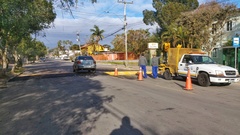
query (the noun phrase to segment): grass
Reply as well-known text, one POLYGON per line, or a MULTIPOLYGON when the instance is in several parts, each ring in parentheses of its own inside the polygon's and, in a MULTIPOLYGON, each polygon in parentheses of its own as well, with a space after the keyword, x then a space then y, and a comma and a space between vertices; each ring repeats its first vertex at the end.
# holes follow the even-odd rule
POLYGON ((0 78, 3 79, 10 79, 10 78, 15 76, 23 72, 24 72, 24 68, 23 67, 17 68, 16 68, 14 72, 15 73, 11 72, 11 69, 7 69, 6 75, 3 75, 1 72, 1 68, 0 71, 0 78))

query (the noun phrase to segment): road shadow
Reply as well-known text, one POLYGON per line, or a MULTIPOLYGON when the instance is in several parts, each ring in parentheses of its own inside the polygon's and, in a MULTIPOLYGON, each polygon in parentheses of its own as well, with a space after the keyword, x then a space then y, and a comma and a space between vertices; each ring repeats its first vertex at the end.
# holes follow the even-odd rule
POLYGON ((134 128, 131 124, 130 118, 128 116, 124 116, 122 119, 122 125, 121 123, 120 128, 116 129, 115 129, 109 134, 112 135, 143 135, 143 133, 138 129, 134 128))
MULTIPOLYGON (((10 81, 9 87, 0 91, 0 109, 1 107, 0 116, 0 134, 6 134, 10 135, 25 134, 44 135, 42 134, 53 135, 81 135, 90 132, 95 128, 95 122, 99 119, 102 114, 106 114, 108 112, 103 105, 106 102, 112 102, 114 97, 111 95, 101 95, 100 93, 104 88, 99 80, 95 79, 88 73, 56 73, 50 74, 36 75, 30 74, 26 76, 17 77, 10 81)), ((32 72, 41 71, 45 69, 35 65, 36 68, 32 67, 30 68, 32 72)), ((53 66, 46 63, 41 63, 47 66, 53 66)))

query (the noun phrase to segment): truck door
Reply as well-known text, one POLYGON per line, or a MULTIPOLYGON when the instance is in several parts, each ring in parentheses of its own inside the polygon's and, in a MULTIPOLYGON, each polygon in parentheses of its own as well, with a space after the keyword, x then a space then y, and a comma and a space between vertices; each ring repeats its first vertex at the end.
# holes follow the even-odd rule
POLYGON ((178 68, 179 66, 178 71, 179 75, 186 76, 187 76, 188 69, 190 69, 190 73, 192 77, 196 77, 197 71, 197 65, 195 64, 196 60, 193 59, 196 58, 191 55, 185 55, 182 60, 182 62, 179 62, 178 68))
POLYGON ((188 71, 189 60, 190 62, 191 60, 191 59, 190 55, 184 55, 180 62, 178 64, 178 74, 182 76, 186 76, 188 71))

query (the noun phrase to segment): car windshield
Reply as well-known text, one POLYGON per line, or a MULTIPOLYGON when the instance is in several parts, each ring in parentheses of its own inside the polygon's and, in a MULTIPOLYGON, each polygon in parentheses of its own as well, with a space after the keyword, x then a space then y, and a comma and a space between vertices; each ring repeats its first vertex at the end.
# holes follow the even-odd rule
POLYGON ((207 56, 192 56, 193 63, 198 64, 214 64, 215 62, 211 57, 207 56))

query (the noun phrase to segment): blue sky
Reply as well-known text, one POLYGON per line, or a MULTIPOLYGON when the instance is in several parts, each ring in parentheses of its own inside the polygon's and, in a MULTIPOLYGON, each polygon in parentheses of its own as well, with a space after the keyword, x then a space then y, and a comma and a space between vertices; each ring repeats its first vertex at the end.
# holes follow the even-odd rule
MULTIPOLYGON (((78 45, 77 39, 76 41, 77 36, 76 35, 78 31, 80 34, 80 40, 81 44, 86 43, 89 38, 91 34, 90 29, 92 29, 94 25, 97 25, 100 29, 106 31, 102 34, 106 37, 101 42, 100 40, 100 44, 107 44, 111 45, 111 41, 114 39, 114 35, 124 33, 124 31, 119 29, 123 28, 124 22, 124 4, 118 2, 118 0, 98 0, 99 3, 93 4, 87 0, 78 0, 78 5, 72 8, 73 18, 70 13, 61 9, 57 7, 58 3, 55 3, 56 8, 55 9, 56 14, 57 12, 57 17, 53 24, 54 28, 47 29, 41 32, 42 36, 45 33, 46 37, 39 36, 37 39, 45 43, 45 45, 51 49, 57 47, 57 42, 60 40, 69 40, 78 45)), ((153 33, 157 26, 145 25, 142 20, 143 18, 142 11, 146 9, 150 10, 154 10, 152 6, 152 0, 133 0, 133 4, 127 4, 126 8, 127 20, 127 30, 134 29, 150 29, 153 33)), ((240 7, 239 0, 221 0, 226 2, 238 3, 238 7, 240 7)), ((211 0, 199 0, 200 3, 207 2, 211 0)), ((132 2, 131 0, 125 0, 128 2, 132 2)))

